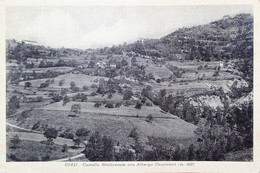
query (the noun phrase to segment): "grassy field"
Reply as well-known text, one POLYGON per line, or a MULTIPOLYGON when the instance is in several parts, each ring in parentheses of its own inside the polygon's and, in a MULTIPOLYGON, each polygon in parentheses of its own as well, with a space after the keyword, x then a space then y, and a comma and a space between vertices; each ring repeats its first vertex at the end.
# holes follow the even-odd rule
MULTIPOLYGON (((30 111, 30 115, 25 122, 20 124, 20 125, 30 129, 35 123, 39 121, 44 124, 45 123, 49 125, 49 127, 64 128, 71 128, 74 132, 78 129, 84 127, 88 128, 92 133, 98 131, 104 135, 110 136, 113 140, 118 141, 123 144, 133 144, 133 139, 128 136, 135 126, 140 137, 140 141, 143 141, 143 145, 144 144, 149 142, 148 138, 149 136, 160 137, 164 137, 178 140, 189 139, 194 139, 195 137, 194 131, 197 127, 195 125, 188 123, 178 118, 172 119, 154 118, 152 123, 145 122, 145 118, 130 117, 122 116, 109 116, 108 114, 86 113, 81 113, 79 117, 68 117, 68 111, 56 110, 35 110, 31 112, 30 111)), ((124 115, 126 113, 121 111, 124 115)))
MULTIPOLYGON (((98 80, 101 78, 107 80, 109 79, 105 77, 93 76, 81 74, 63 74, 65 75, 61 75, 55 78, 54 79, 54 83, 49 85, 49 88, 69 88, 70 86, 70 82, 74 81, 76 84, 76 86, 81 87, 85 85, 89 86, 92 84, 98 84, 98 80), (63 79, 65 79, 65 81, 63 85, 61 86, 59 86, 59 81, 63 79)), ((38 79, 36 80, 31 80, 28 82, 31 82, 33 87, 39 87, 41 83, 42 83, 49 79, 38 79)), ((20 86, 24 86, 24 83, 28 81, 22 81, 22 82, 19 83, 20 86)))
MULTIPOLYGON (((17 160, 18 161, 43 161, 45 156, 50 156, 50 160, 54 160, 62 158, 66 158, 66 157, 70 156, 68 152, 62 152, 62 146, 58 145, 55 145, 51 150, 48 145, 38 142, 25 140, 21 140, 21 143, 20 143, 18 148, 15 149, 7 147, 7 156, 11 157, 9 156, 13 155, 17 160)), ((10 144, 10 139, 7 139, 7 146, 11 145, 10 144)))
POLYGON ((170 77, 170 76, 172 73, 169 69, 164 66, 161 66, 161 67, 153 65, 154 66, 147 66, 146 69, 146 73, 152 73, 156 79, 159 78, 166 78, 170 77))
POLYGON ((130 106, 127 107, 123 105, 118 108, 106 108, 103 104, 99 107, 94 107, 94 103, 92 102, 71 102, 67 103, 64 107, 61 102, 57 102, 45 106, 39 109, 45 110, 62 111, 70 111, 72 105, 75 104, 80 104, 81 106, 81 112, 83 113, 87 113, 95 115, 95 114, 100 115, 98 114, 105 115, 109 115, 128 116, 135 116, 137 115, 144 118, 151 114, 155 117, 168 117, 177 118, 177 117, 171 114, 165 114, 161 112, 159 107, 155 106, 152 107, 144 106, 143 105, 141 109, 138 109, 134 108, 134 105, 130 106))

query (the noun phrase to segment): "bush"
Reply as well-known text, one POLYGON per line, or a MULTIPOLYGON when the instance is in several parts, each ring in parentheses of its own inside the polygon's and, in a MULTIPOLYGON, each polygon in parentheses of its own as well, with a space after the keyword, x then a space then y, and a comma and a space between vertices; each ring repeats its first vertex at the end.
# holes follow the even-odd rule
POLYGON ((150 113, 146 118, 145 121, 149 123, 152 123, 153 119, 153 117, 150 113))
POLYGON ((71 89, 75 87, 76 87, 76 83, 73 81, 71 82, 70 83, 71 89))
POLYGON ((63 79, 59 81, 59 86, 61 86, 65 83, 65 79, 63 79))
POLYGON ((70 129, 65 130, 64 132, 60 133, 59 137, 70 139, 74 139, 74 134, 70 132, 70 129))
POLYGON ((10 148, 14 148, 14 149, 18 148, 20 143, 21 143, 21 140, 20 140, 18 135, 16 135, 10 140, 11 144, 10 148))
POLYGON ((92 96, 94 96, 99 95, 95 92, 93 92, 89 95, 92 96))
POLYGON ((83 93, 79 93, 75 95, 72 99, 74 101, 84 102, 87 101, 87 95, 83 93))
POLYGON ((219 71, 215 71, 213 75, 213 77, 219 76, 219 71))
POLYGON ((82 88, 83 91, 87 91, 88 89, 88 88, 85 84, 82 88))
POLYGON ((123 99, 124 100, 128 100, 133 96, 133 92, 131 90, 127 90, 124 92, 123 99))
POLYGON ((70 88, 73 90, 71 91, 78 92, 80 91, 80 88, 78 87, 77 87, 70 88))
POLYGON ((94 107, 100 107, 101 105, 101 103, 96 103, 95 102, 94 107))
POLYGON ((114 105, 111 103, 107 103, 105 107, 110 108, 114 108, 114 105))
POLYGON ((63 102, 63 106, 65 106, 69 101, 70 103, 70 97, 66 95, 65 97, 64 95, 63 102))
POLYGON ((49 86, 47 83, 41 83, 39 87, 40 88, 45 88, 49 86))
POLYGON ((142 103, 138 102, 137 101, 135 108, 137 109, 141 109, 142 103))
POLYGON ((38 96, 35 101, 36 102, 42 102, 43 101, 43 97, 42 96, 38 96))
POLYGON ((72 112, 78 115, 79 113, 80 115, 81 109, 81 105, 79 104, 73 104, 71 107, 71 111, 69 112, 72 112))
POLYGON ((108 97, 106 98, 111 99, 113 97, 112 93, 109 93, 108 97))
POLYGON ((62 100, 64 98, 58 94, 54 94, 52 98, 50 98, 54 101, 52 102, 58 102, 62 100))
POLYGON ((40 121, 37 122, 33 125, 32 130, 35 130, 39 128, 40 126, 40 121))
POLYGON ((89 135, 90 131, 85 128, 81 128, 76 131, 76 135, 79 137, 85 137, 89 135))
POLYGON ((118 108, 123 104, 119 103, 116 103, 115 106, 117 108, 118 108))
POLYGON ((31 87, 32 83, 30 82, 25 82, 24 88, 31 87))
POLYGON ((58 131, 54 128, 49 128, 43 133, 44 137, 46 137, 50 143, 51 146, 52 143, 52 139, 53 139, 57 138, 58 134, 58 131))
POLYGON ((97 88, 99 87, 95 84, 93 84, 92 83, 91 88, 97 88))
POLYGON ((156 79, 156 82, 159 83, 161 82, 161 79, 156 79))
POLYGON ((66 88, 62 88, 60 94, 62 95, 66 95, 67 94, 69 90, 66 88))

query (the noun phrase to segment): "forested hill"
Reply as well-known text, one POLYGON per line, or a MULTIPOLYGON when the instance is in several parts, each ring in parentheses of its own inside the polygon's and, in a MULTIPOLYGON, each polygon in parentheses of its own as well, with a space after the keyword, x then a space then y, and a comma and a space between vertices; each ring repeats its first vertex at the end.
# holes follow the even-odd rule
POLYGON ((187 59, 191 60, 196 59, 204 61, 219 60, 242 58, 252 58, 253 54, 253 16, 250 14, 239 14, 233 17, 225 16, 220 20, 209 23, 210 24, 196 26, 189 28, 182 28, 160 39, 152 39, 140 40, 132 44, 120 47, 127 51, 131 50, 140 54, 159 57, 163 57, 174 60, 177 59, 187 59))

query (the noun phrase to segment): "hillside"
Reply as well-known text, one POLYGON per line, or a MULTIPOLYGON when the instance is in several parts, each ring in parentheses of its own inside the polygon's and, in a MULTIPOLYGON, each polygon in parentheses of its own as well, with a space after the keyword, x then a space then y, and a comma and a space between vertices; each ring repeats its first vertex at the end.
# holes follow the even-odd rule
POLYGON ((141 54, 145 55, 156 56, 160 56, 165 57, 172 60, 185 58, 186 59, 193 60, 195 59, 204 61, 219 60, 238 58, 249 58, 253 56, 253 49, 252 45, 253 41, 253 18, 251 14, 240 14, 233 17, 225 16, 221 19, 217 21, 212 22, 209 24, 196 26, 189 28, 182 28, 160 39, 156 40, 152 40, 146 39, 142 41, 137 42, 132 45, 133 50, 141 54))
MULTIPOLYGON (((91 161, 166 160, 223 160, 242 159, 244 150, 246 157, 252 154, 246 150, 253 148, 253 19, 251 14, 240 14, 233 17, 225 16, 221 19, 205 25, 196 26, 189 28, 182 28, 160 39, 152 39, 140 40, 134 43, 96 49, 81 50, 64 48, 56 49, 39 45, 35 42, 7 40, 6 63, 7 67, 6 96, 7 112, 6 117, 8 123, 21 129, 25 129, 29 134, 36 132, 45 139, 41 133, 51 130, 59 137, 67 139, 74 143, 66 147, 71 151, 78 152, 79 143, 84 144, 86 157, 91 161), (118 149, 116 154, 114 146, 118 149)), ((32 145, 40 141, 30 141, 30 136, 22 133, 22 151, 31 152, 25 146, 26 142, 32 145)), ((14 147, 9 157, 17 154, 14 147)), ((46 140, 38 146, 43 147, 46 140)), ((26 156, 24 160, 31 160, 26 156)))

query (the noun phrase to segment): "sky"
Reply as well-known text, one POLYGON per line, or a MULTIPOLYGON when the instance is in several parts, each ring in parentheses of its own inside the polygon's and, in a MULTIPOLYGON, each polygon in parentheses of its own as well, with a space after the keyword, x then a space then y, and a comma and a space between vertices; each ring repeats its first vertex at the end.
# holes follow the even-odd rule
POLYGON ((69 48, 78 48, 82 49, 103 47, 121 44, 125 42, 130 43, 142 38, 159 38, 171 33, 179 28, 205 24, 220 19, 225 15, 229 15, 233 16, 240 13, 253 13, 253 7, 246 5, 232 5, 219 6, 216 5, 212 6, 83 6, 45 7, 33 6, 29 7, 23 6, 11 6, 6 8, 6 39, 29 40, 35 41, 42 45, 58 48, 64 47, 69 48))

